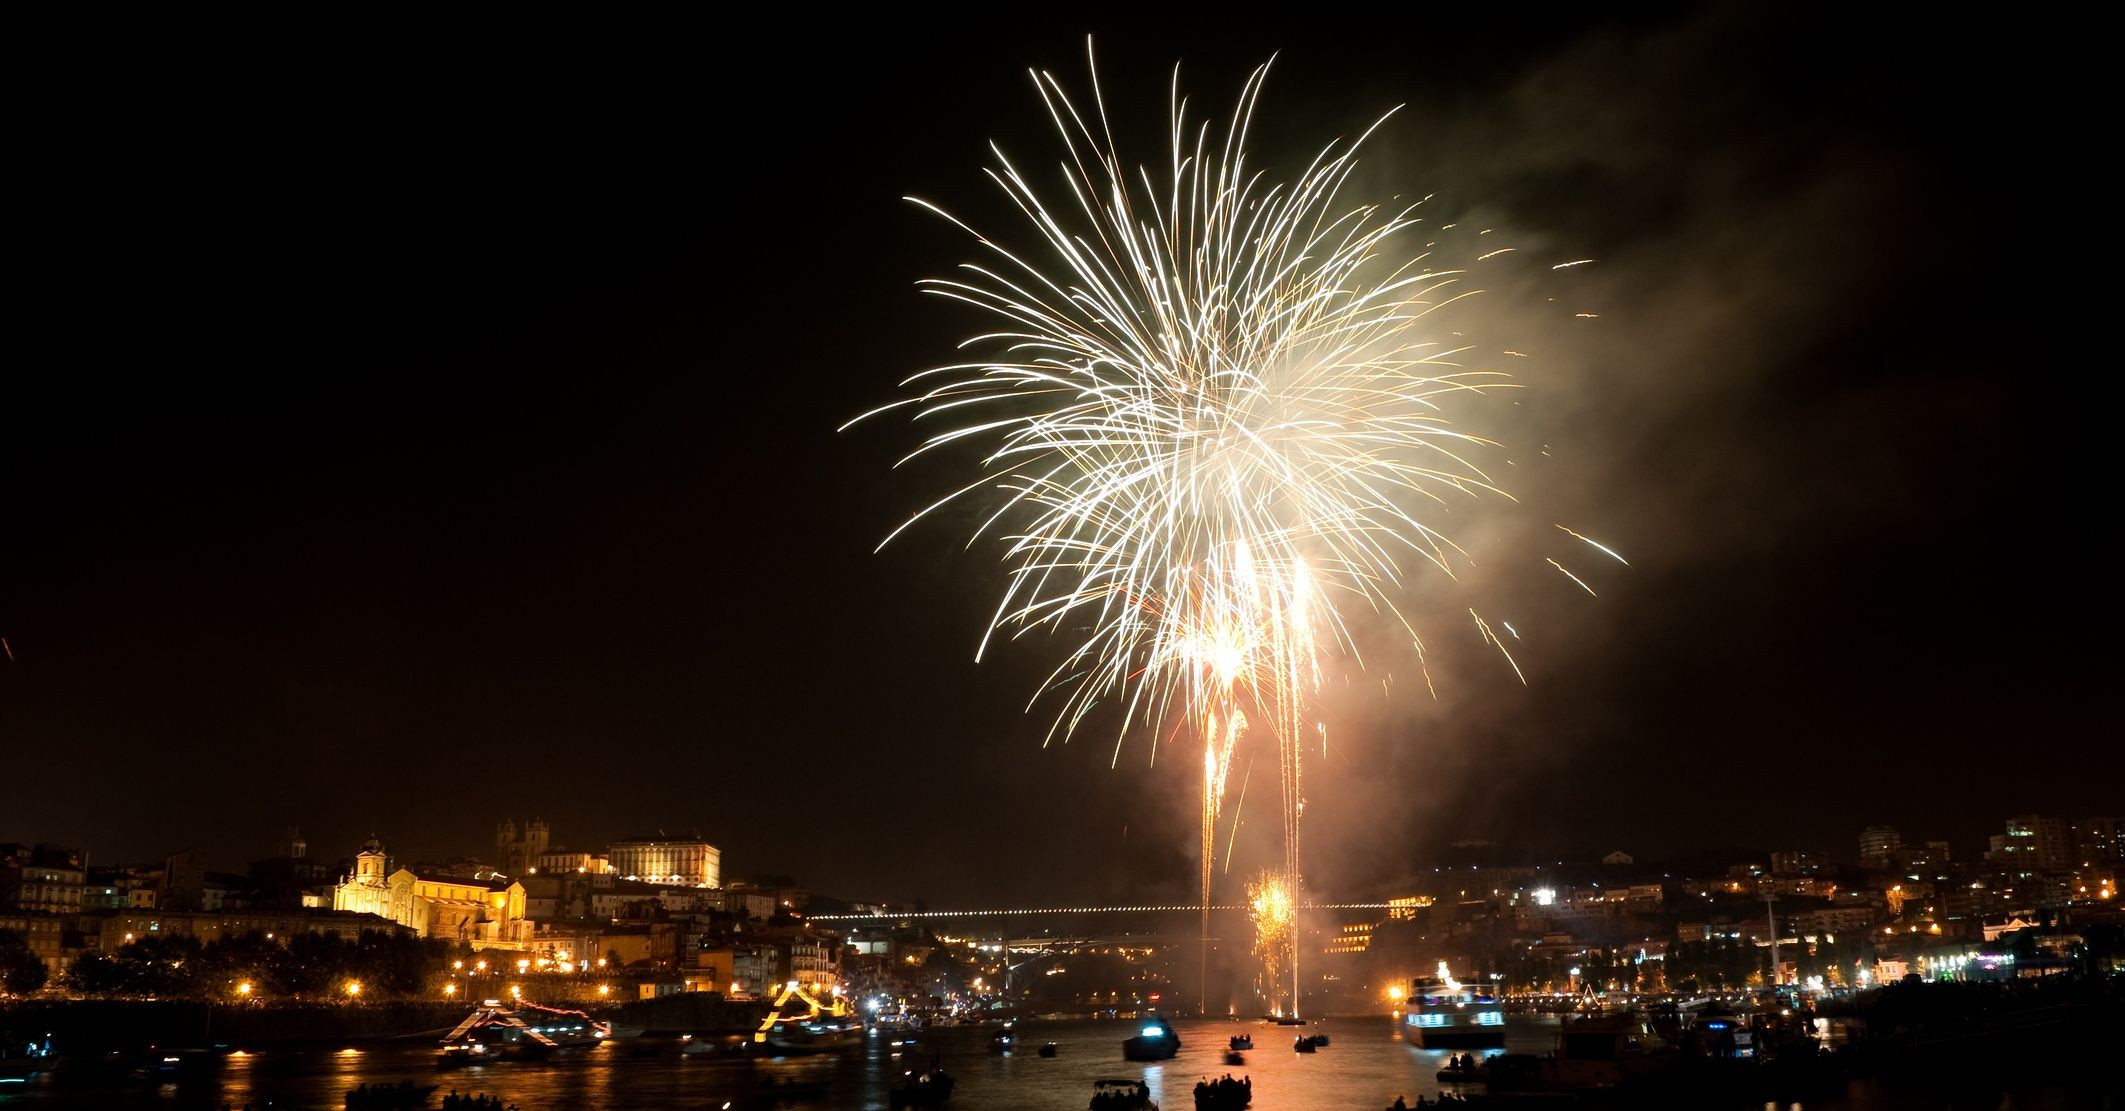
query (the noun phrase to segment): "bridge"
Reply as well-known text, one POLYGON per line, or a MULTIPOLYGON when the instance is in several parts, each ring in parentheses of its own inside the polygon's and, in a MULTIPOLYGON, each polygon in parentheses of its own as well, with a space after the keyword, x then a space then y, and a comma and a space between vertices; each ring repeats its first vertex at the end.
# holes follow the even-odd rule
MULTIPOLYGON (((1201 914, 1205 908, 1199 904, 1109 905, 1105 906, 1010 908, 882 913, 810 915, 807 921, 851 925, 884 925, 931 921, 966 921, 1054 916, 1146 914, 1201 914)), ((1300 910, 1389 910, 1395 905, 1387 902, 1301 903, 1300 910)), ((1251 911, 1249 904, 1212 904, 1209 908, 1212 912, 1251 911)))

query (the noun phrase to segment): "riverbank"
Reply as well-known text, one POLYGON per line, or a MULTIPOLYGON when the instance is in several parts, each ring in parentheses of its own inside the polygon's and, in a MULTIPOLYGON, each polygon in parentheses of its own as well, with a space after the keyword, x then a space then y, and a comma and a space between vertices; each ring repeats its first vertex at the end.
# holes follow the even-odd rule
MULTIPOLYGON (((388 1001, 369 1003, 214 1003, 180 1000, 32 1000, 0 1004, 0 1029, 51 1037, 65 1056, 139 1052, 149 1046, 200 1047, 334 1046, 438 1036, 465 1018, 469 1008, 462 1002, 388 1001)), ((661 1033, 715 1033, 755 1029, 768 1010, 764 1003, 728 1000, 704 993, 685 993, 586 1010, 602 1020, 661 1033)))

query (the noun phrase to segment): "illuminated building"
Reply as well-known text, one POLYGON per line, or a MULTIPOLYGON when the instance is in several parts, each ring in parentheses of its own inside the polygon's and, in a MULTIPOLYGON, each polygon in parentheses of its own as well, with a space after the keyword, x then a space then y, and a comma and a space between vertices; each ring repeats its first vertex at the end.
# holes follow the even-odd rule
POLYGON ((461 941, 477 947, 521 948, 530 942, 535 928, 528 916, 523 884, 496 877, 420 876, 403 867, 385 876, 388 858, 382 842, 372 836, 357 856, 354 870, 334 888, 333 909, 375 915, 413 929, 418 935, 461 941))
POLYGON ((549 828, 542 819, 532 819, 526 823, 520 836, 514 822, 508 819, 498 823, 496 836, 497 870, 508 876, 517 877, 529 874, 549 848, 549 828))
POLYGON ((1371 943, 1374 926, 1370 923, 1343 924, 1336 935, 1330 939, 1324 950, 1325 955, 1361 954, 1368 950, 1371 943))
POLYGON ((611 874, 612 868, 609 858, 603 854, 555 849, 551 849, 536 858, 532 865, 538 875, 575 874, 602 875, 611 874))
POLYGON ((520 948, 530 943, 535 927, 526 914, 525 892, 521 883, 498 878, 420 877, 403 867, 389 877, 390 913, 385 916, 415 929, 422 936, 460 941, 476 947, 520 948))
POLYGON ((2080 819, 2074 823, 2075 849, 2078 864, 2084 867, 2119 862, 2125 843, 2120 840, 2119 820, 2114 817, 2094 817, 2080 819))
POLYGON ((202 943, 257 934, 283 944, 295 934, 331 934, 349 942, 358 940, 364 932, 411 933, 411 929, 395 924, 382 924, 365 915, 323 911, 258 914, 187 912, 122 913, 100 918, 97 928, 99 947, 109 952, 127 943, 150 937, 194 937, 202 943))
POLYGON ((2071 844, 2066 820, 2031 814, 2007 819, 2003 833, 1992 835, 1985 860, 2007 864, 2013 869, 2025 873, 2033 871, 2059 871, 2070 867, 2071 844))
POLYGON ((78 852, 45 845, 29 846, 12 844, 0 846, 0 908, 32 913, 63 915, 79 914, 83 907, 86 871, 78 852))
POLYGON ((1894 865, 1902 847, 1900 832, 1893 827, 1885 826, 1868 826, 1860 834, 1859 850, 1861 863, 1867 867, 1884 868, 1894 865))
POLYGON ((729 941, 718 944, 707 944, 697 950, 689 984, 690 990, 717 992, 731 998, 749 999, 773 993, 774 986, 784 981, 778 980, 778 949, 770 944, 729 941))
POLYGON ((1431 906, 1433 901, 1431 896, 1418 895, 1391 898, 1388 907, 1388 919, 1393 920, 1409 920, 1414 918, 1417 910, 1431 906))
POLYGON ((65 931, 70 919, 38 913, 0 913, 0 929, 13 932, 22 938, 30 950, 45 966, 50 977, 55 980, 65 974, 69 956, 65 946, 65 931))
POLYGON ((810 987, 816 985, 818 990, 828 989, 839 983, 839 965, 837 957, 838 938, 831 941, 807 930, 797 930, 787 941, 788 969, 786 979, 810 987))
POLYGON ((389 893, 386 875, 388 857, 381 841, 373 835, 363 846, 356 858, 354 872, 344 876, 334 890, 333 909, 389 917, 389 893))
POLYGON ((1813 850, 1794 850, 1770 853, 1771 871, 1774 875, 1814 875, 1829 871, 1830 865, 1827 854, 1813 850))
POLYGON ((612 872, 620 876, 645 882, 682 884, 707 887, 720 887, 720 851, 703 840, 655 837, 633 839, 613 843, 609 854, 612 872))

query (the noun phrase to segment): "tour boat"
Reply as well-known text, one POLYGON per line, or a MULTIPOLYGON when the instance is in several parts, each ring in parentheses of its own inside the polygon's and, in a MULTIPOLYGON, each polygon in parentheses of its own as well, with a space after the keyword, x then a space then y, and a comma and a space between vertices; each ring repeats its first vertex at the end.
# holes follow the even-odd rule
POLYGON ((555 1009, 522 1002, 507 1009, 492 1001, 469 1015, 441 1039, 440 1063, 445 1067, 489 1060, 539 1059, 559 1050, 596 1045, 609 1034, 609 1027, 581 1011, 555 1009))
POLYGON ((863 1040, 861 1023, 853 1019, 823 1015, 778 1020, 771 1023, 765 1031, 764 1043, 772 1054, 783 1056, 807 1055, 839 1052, 860 1046, 863 1040))
POLYGON ((1481 985, 1465 985, 1449 978, 1419 978, 1413 981, 1404 1002, 1401 1032, 1405 1041, 1420 1048, 1483 1048, 1504 1046, 1504 1012, 1489 987, 1481 985))
POLYGON ((1138 1034, 1121 1043, 1125 1059, 1135 1061, 1171 1060, 1178 1052, 1182 1041, 1162 1017, 1152 1013, 1144 1019, 1138 1034))

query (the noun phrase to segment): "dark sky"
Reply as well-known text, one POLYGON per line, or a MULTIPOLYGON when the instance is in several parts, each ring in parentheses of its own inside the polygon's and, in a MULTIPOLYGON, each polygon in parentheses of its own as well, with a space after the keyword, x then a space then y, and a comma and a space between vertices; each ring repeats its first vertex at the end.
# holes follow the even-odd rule
MULTIPOLYGON (((875 541, 953 479, 948 467, 890 469, 915 433, 894 419, 835 433, 976 324, 913 288, 972 250, 905 193, 1008 227, 982 176, 991 137, 1033 166, 1057 154, 1023 69, 1040 64, 1082 89, 1084 32, 1098 35, 1103 83, 1136 159, 1156 159, 1172 62, 1197 105, 1222 114, 1249 67, 1277 51, 1256 152, 1278 168, 1406 103, 1364 155, 1364 190, 1423 195, 1548 259, 1597 257, 1595 267, 1499 291, 1482 324, 1544 354, 1499 435, 1552 453, 1519 487, 1539 527, 1474 516, 1461 534, 1477 550, 1561 555, 1547 522, 1565 519, 1625 551, 1590 599, 1555 577, 1480 576, 1465 586, 1522 627, 1523 687, 1465 629, 1461 588, 1417 575, 1409 608, 1435 625, 1436 701, 1391 656, 1332 668, 1332 753, 1309 768, 1308 856, 1323 891, 1389 884, 1448 840, 1483 837, 1539 850, 1664 852, 1695 843, 1850 846, 1860 825, 1885 820, 1970 850, 2009 813, 2118 811, 2113 453, 2107 450, 2108 181, 2089 168, 2102 133, 2092 75, 2044 28, 1864 23, 1834 8, 1675 7, 1343 17, 1333 26, 1059 19, 1041 28, 800 22, 781 27, 98 26, 26 34, 12 154, 15 343, 0 417, 0 839, 78 844, 103 863, 198 846, 233 868, 300 823, 318 855, 342 856, 373 830, 410 858, 484 851, 499 818, 542 816, 574 847, 651 829, 700 830, 734 873, 791 872, 823 891, 947 904, 1181 896, 1192 889, 1193 767, 1130 739, 1112 771, 1112 726, 1044 752, 1045 717, 1021 712, 1056 644, 1031 640, 976 667, 970 658, 1002 578, 949 517, 873 556, 875 541), (1578 327, 1525 310, 1553 295, 1601 314, 1578 327)), ((1270 777, 1246 803, 1267 822, 1270 777)))

